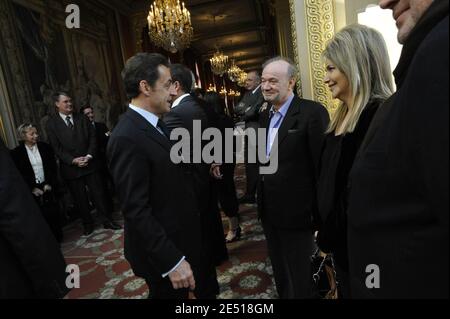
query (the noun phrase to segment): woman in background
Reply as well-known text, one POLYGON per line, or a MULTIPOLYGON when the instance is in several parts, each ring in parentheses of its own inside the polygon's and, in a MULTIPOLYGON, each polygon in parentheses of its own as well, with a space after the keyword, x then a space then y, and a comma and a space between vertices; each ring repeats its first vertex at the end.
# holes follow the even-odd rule
POLYGON ((388 54, 385 42, 381 34, 375 30, 361 25, 351 25, 338 32, 327 46, 323 54, 326 65, 326 76, 324 81, 328 85, 333 97, 341 102, 332 119, 329 126, 321 161, 321 169, 318 186, 318 202, 321 221, 317 239, 318 246, 324 252, 333 254, 337 275, 339 298, 350 298, 348 271, 347 226, 347 217, 348 177, 355 158, 373 118, 378 109, 393 93, 393 83, 388 54))
MULTIPOLYGON (((224 160, 220 167, 220 171, 222 176, 221 179, 217 180, 219 199, 220 206, 228 218, 229 226, 229 230, 226 238, 226 242, 229 243, 239 240, 241 235, 241 228, 239 224, 239 207, 234 180, 235 163, 225 163, 224 160)), ((204 99, 214 110, 218 115, 218 126, 222 133, 223 138, 225 135, 225 129, 228 128, 234 129, 234 121, 230 117, 226 115, 225 108, 222 104, 219 95, 215 92, 209 92, 205 94, 204 99)), ((223 140, 223 148, 222 157, 225 158, 225 140, 223 140)))
POLYGON ((58 242, 62 242, 63 235, 60 220, 59 207, 56 200, 57 180, 57 165, 54 153, 50 145, 42 142, 38 142, 39 135, 36 127, 32 124, 27 123, 19 126, 18 131, 19 138, 21 142, 19 146, 11 151, 11 155, 19 171, 23 177, 39 206, 44 217, 58 242))

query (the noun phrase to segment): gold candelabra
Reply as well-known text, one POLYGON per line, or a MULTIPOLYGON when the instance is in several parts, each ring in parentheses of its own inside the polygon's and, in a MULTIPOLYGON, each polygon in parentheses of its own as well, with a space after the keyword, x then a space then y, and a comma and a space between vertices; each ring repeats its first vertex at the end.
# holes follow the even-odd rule
POLYGON ((148 17, 149 35, 152 42, 156 45, 172 53, 183 50, 189 47, 193 36, 193 28, 192 28, 190 12, 186 8, 184 2, 180 5, 180 0, 155 0, 150 8, 148 17))

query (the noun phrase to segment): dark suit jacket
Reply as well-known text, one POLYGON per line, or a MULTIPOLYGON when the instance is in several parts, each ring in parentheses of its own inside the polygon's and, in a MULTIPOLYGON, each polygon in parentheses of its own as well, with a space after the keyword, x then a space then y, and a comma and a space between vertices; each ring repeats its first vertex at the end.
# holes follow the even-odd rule
POLYGON ((8 151, 0 140, 0 268, 0 299, 9 298, 62 298, 68 291, 65 285, 66 276, 65 269, 66 265, 60 249, 37 206, 26 184, 9 156, 8 151))
POLYGON ((96 133, 97 143, 98 152, 99 156, 104 156, 106 153, 107 144, 109 139, 110 138, 106 135, 109 131, 108 127, 103 123, 99 122, 95 122, 95 129, 96 133))
MULTIPOLYGON (((171 131, 177 128, 184 128, 189 131, 190 135, 191 159, 191 165, 187 165, 193 173, 194 182, 193 186, 195 189, 197 204, 201 211, 204 212, 208 210, 207 202, 205 200, 208 196, 210 190, 209 187, 209 177, 210 179, 209 170, 209 165, 201 163, 193 163, 194 155, 193 147, 194 135, 193 120, 199 120, 201 124, 201 134, 205 128, 209 128, 209 125, 206 114, 197 101, 191 96, 187 96, 182 100, 180 104, 173 108, 169 113, 165 114, 163 119, 170 131, 171 131)), ((203 150, 204 141, 200 144, 203 150)))
MULTIPOLYGON (((18 147, 11 151, 11 155, 17 168, 22 175, 25 181, 31 190, 36 187, 35 175, 29 159, 25 144, 21 143, 18 147)), ((45 177, 45 184, 50 185, 54 190, 57 186, 57 165, 55 156, 51 146, 46 143, 38 142, 37 146, 42 159, 45 177)))
POLYGON ((264 96, 263 98, 261 87, 254 93, 252 92, 247 92, 239 103, 237 109, 240 113, 242 115, 241 120, 246 122, 246 127, 258 128, 259 118, 260 114, 260 110, 264 101, 264 96))
POLYGON ((156 130, 149 122, 136 112, 129 109, 121 119, 111 135, 107 150, 107 160, 118 192, 125 224, 125 255, 136 275, 154 281, 161 281, 161 275, 172 269, 180 260, 185 255, 188 262, 195 265, 198 259, 197 253, 200 248, 199 229, 199 214, 192 202, 193 195, 185 180, 184 172, 180 166, 173 164, 170 158, 170 152, 171 144, 168 139, 156 130))
POLYGON ((350 276, 352 283, 352 296, 358 298, 448 298, 449 294, 449 151, 449 97, 448 93, 449 37, 448 1, 435 1, 408 38, 398 67, 395 73, 399 91, 389 101, 388 109, 383 104, 372 122, 378 126, 375 132, 371 126, 367 135, 368 141, 364 143, 350 175, 350 193, 348 217, 350 276), (368 289, 366 285, 366 267, 373 264, 380 268, 380 289, 368 289))
POLYGON ((47 121, 47 132, 50 143, 55 153, 60 160, 60 168, 62 177, 67 180, 70 180, 91 174, 97 170, 97 145, 95 129, 89 121, 84 115, 77 114, 73 114, 74 128, 72 131, 58 114, 56 114, 47 121), (86 168, 80 168, 72 164, 73 159, 79 157, 88 155, 89 154, 94 157, 86 168))
MULTIPOLYGON (((294 98, 278 132, 278 169, 274 175, 259 175, 258 196, 258 208, 260 216, 279 228, 309 230, 312 226, 312 216, 317 213, 316 186, 321 152, 329 119, 326 109, 318 103, 294 97, 294 98)), ((261 114, 260 123, 261 128, 269 129, 269 109, 261 114)), ((276 149, 272 148, 272 153, 276 149)))

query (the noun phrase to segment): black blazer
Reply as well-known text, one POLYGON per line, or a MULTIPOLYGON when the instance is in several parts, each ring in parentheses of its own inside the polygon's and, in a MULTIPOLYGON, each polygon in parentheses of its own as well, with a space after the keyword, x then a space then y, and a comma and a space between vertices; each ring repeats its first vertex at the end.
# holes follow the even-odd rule
POLYGON ((350 277, 352 284, 352 296, 358 298, 370 297, 381 298, 448 298, 449 294, 449 99, 448 91, 449 81, 449 32, 448 1, 435 1, 408 38, 396 74, 399 89, 390 101, 387 110, 385 105, 381 106, 373 121, 377 126, 376 131, 369 129, 367 142, 356 159, 350 175, 350 196, 348 214, 350 277), (381 284, 380 289, 367 289, 366 284, 366 267, 373 264, 380 268, 381 284))
POLYGON ((62 177, 67 180, 79 178, 86 175, 91 174, 97 170, 97 148, 96 133, 94 128, 88 119, 83 115, 77 114, 73 114, 74 127, 73 131, 69 128, 59 114, 56 114, 47 121, 47 135, 55 153, 60 161, 60 168, 62 177), (86 154, 90 154, 94 157, 86 168, 80 168, 72 164, 73 159, 79 157, 88 155, 86 154))
MULTIPOLYGON (((261 218, 265 218, 276 227, 308 230, 312 228, 312 216, 317 213, 316 186, 321 151, 325 136, 325 132, 329 121, 329 114, 323 106, 315 102, 301 99, 295 96, 278 132, 278 170, 272 175, 259 175, 258 196, 258 210, 261 218)), ((269 129, 269 109, 261 113, 260 124, 261 128, 269 129)))
POLYGON ((28 187, 12 161, 0 138, 0 267, 0 299, 11 298, 62 298, 68 291, 65 284, 66 276, 66 265, 58 244, 42 216, 28 187))
POLYGON ((199 214, 192 202, 193 194, 187 183, 185 174, 181 166, 173 164, 170 157, 171 142, 144 118, 132 109, 128 109, 121 119, 111 135, 107 150, 108 164, 114 180, 121 205, 121 210, 124 216, 125 246, 125 255, 136 275, 151 280, 157 281, 161 280, 161 275, 169 271, 178 263, 182 256, 186 256, 188 262, 195 265, 198 259, 197 253, 200 248, 199 214))
POLYGON ((95 127, 97 142, 98 154, 103 157, 106 153, 106 149, 109 138, 106 134, 110 131, 106 125, 106 124, 99 122, 95 122, 95 127))
MULTIPOLYGON (((176 107, 172 108, 170 112, 164 115, 163 119, 170 131, 171 131, 177 128, 184 128, 188 130, 190 134, 191 164, 187 167, 192 171, 193 187, 196 195, 197 205, 203 213, 209 210, 207 198, 209 197, 210 187, 209 165, 204 164, 202 158, 200 163, 193 163, 194 159, 194 152, 193 148, 194 144, 194 134, 193 121, 196 120, 200 121, 201 125, 201 132, 208 128, 209 124, 207 116, 205 112, 198 102, 191 96, 186 96, 176 107)), ((202 140, 201 147, 202 151, 205 144, 202 140)))
MULTIPOLYGON (((20 145, 11 151, 11 155, 17 168, 22 175, 25 181, 31 190, 37 186, 35 179, 35 175, 29 159, 25 144, 20 142, 20 145)), ((50 185, 54 190, 57 186, 57 165, 55 156, 53 151, 50 145, 42 142, 38 142, 37 146, 42 159, 44 171, 45 179, 45 184, 50 185)))

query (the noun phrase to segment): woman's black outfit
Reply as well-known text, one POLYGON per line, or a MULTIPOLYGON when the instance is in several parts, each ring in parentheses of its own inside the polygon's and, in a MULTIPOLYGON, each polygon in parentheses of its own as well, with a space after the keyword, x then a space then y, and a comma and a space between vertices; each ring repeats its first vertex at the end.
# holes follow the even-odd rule
POLYGON ((348 191, 347 186, 348 180, 348 176, 359 148, 363 141, 372 120, 380 104, 380 101, 372 101, 366 107, 361 115, 354 132, 343 135, 336 136, 334 131, 327 135, 321 159, 321 167, 318 185, 318 202, 321 221, 317 242, 320 249, 324 252, 333 254, 339 287, 339 298, 349 298, 350 296, 348 277, 348 269, 349 265, 348 260, 347 235, 347 217, 346 212, 348 205, 347 201, 348 191))

